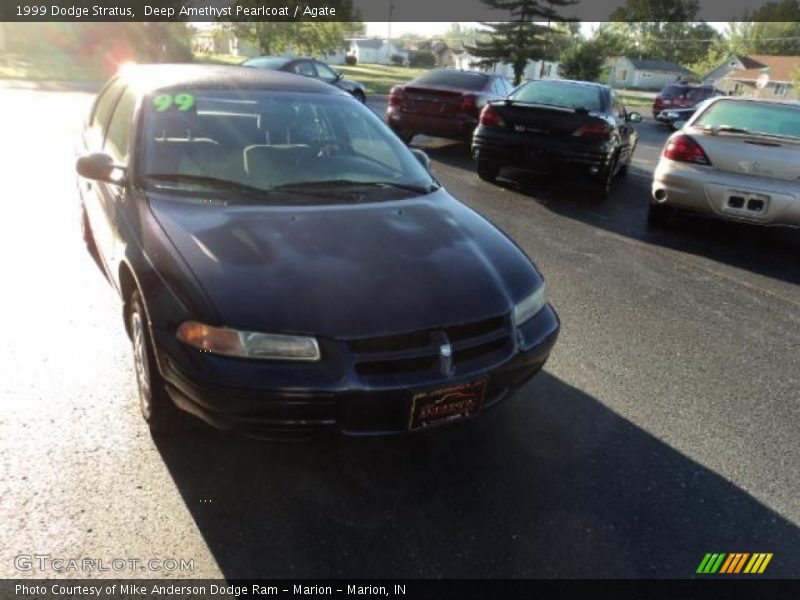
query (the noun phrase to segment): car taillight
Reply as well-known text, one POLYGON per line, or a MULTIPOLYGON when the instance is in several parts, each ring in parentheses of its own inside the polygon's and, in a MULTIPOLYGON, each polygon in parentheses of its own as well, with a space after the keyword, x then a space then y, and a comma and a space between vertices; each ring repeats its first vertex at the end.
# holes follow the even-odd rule
POLYGON ((401 86, 394 86, 390 91, 389 100, 389 104, 395 106, 401 105, 404 101, 406 97, 405 89, 401 86))
POLYGON ((474 115, 477 111, 477 100, 476 96, 469 94, 465 94, 462 98, 461 102, 459 106, 459 112, 463 113, 472 114, 474 115))
POLYGON ((693 138, 687 135, 678 135, 669 140, 663 152, 664 157, 674 161, 705 165, 711 165, 710 161, 703 149, 693 138))
POLYGON ((505 123, 499 112, 491 105, 487 104, 480 113, 479 123, 483 126, 505 127, 505 123))
POLYGON ((610 128, 606 122, 598 120, 594 120, 582 125, 575 130, 572 135, 576 137, 579 137, 595 139, 606 139, 610 137, 610 128))

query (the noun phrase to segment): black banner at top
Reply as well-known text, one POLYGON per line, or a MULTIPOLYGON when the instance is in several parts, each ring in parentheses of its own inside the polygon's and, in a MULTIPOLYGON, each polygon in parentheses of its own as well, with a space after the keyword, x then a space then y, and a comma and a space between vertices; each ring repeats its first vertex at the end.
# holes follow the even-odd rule
MULTIPOLYGON (((490 8, 483 0, 454 0, 444 1, 414 0, 112 0, 3 0, 0 4, 0 20, 9 22, 80 21, 270 21, 274 20, 303 21, 325 20, 346 21, 358 20, 372 22, 394 21, 405 22, 502 21, 514 20, 506 10, 490 8)), ((779 3, 773 0, 651 0, 653 7, 648 19, 643 19, 627 10, 625 0, 576 0, 574 4, 563 7, 553 7, 562 17, 591 22, 630 20, 670 21, 701 20, 715 22, 754 20, 787 20, 775 15, 796 13, 800 6, 797 0, 784 0, 779 3), (685 18, 687 8, 695 15, 690 19, 685 18), (755 14, 766 7, 776 9, 755 14)), ((546 0, 541 0, 540 5, 548 7, 546 0)))

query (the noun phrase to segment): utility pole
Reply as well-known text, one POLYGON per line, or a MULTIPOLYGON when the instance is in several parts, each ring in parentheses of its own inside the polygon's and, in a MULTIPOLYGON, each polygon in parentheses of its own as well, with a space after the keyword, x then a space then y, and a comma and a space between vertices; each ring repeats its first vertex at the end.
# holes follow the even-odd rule
POLYGON ((391 63, 391 55, 392 51, 391 44, 391 34, 392 14, 395 7, 392 0, 389 0, 388 24, 387 37, 387 58, 391 63))

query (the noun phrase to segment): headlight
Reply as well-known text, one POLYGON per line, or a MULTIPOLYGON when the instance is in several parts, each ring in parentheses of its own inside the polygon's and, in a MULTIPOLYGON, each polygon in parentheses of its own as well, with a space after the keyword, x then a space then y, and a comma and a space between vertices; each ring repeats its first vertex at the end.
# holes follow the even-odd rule
POLYGON ((271 334, 241 331, 227 328, 218 328, 191 321, 182 323, 176 334, 178 339, 201 350, 229 356, 257 359, 275 360, 320 361, 320 351, 317 341, 314 337, 271 334))
POLYGON ((516 326, 520 326, 538 313, 546 305, 546 298, 545 285, 543 282, 533 293, 514 306, 513 313, 513 321, 516 326))

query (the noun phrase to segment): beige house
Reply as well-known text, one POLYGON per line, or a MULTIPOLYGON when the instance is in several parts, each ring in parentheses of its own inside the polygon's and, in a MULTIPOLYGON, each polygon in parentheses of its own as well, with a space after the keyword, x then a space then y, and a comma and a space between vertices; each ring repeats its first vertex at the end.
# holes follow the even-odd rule
MULTIPOLYGON (((800 69, 800 56, 785 56, 751 55, 750 56, 734 57, 735 61, 734 68, 730 69, 713 83, 719 89, 726 92, 741 96, 774 99, 800 99, 799 90, 795 87, 794 80, 800 69)), ((733 59, 726 64, 731 65, 733 59)))

